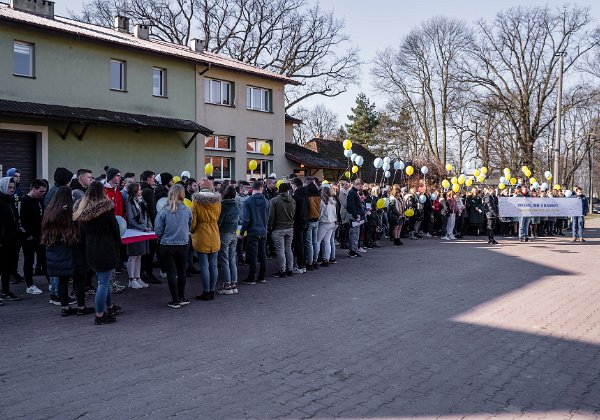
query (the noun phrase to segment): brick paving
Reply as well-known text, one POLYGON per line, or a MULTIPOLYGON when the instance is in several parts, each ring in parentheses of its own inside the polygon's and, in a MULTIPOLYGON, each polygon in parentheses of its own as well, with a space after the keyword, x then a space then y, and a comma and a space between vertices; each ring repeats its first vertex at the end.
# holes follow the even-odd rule
MULTIPOLYGON (((444 243, 436 239, 406 240, 404 247, 375 249, 360 259, 347 259, 345 251, 338 251, 339 265, 287 279, 268 279, 267 285, 243 286, 237 296, 218 296, 214 302, 195 302, 177 311, 165 307, 169 297, 166 284, 120 294, 114 299, 125 308, 116 325, 93 326, 93 316, 60 318, 60 308, 46 304, 48 296, 23 296, 25 300, 0 307, 0 418, 47 419, 162 418, 227 419, 244 418, 417 417, 600 418, 600 286, 599 271, 600 219, 589 221, 591 239, 583 244, 572 244, 563 239, 545 238, 526 245, 509 238, 499 247, 489 248, 481 237, 444 243)), ((190 278, 189 297, 200 292, 199 277, 190 278)))

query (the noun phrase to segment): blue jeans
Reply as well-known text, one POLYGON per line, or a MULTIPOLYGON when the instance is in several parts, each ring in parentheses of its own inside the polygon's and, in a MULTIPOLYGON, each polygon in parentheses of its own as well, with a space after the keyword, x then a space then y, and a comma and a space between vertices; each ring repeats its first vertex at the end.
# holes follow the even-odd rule
POLYGON ((572 217, 572 234, 573 238, 577 238, 579 239, 583 237, 584 220, 584 216, 575 216, 577 217, 572 217))
POLYGON ((203 292, 210 292, 215 291, 218 278, 218 251, 213 253, 198 253, 200 264, 200 274, 202 282, 203 288, 203 292))
POLYGON ((110 281, 112 277, 114 270, 107 270, 109 271, 97 272, 98 284, 95 299, 96 313, 102 313, 105 311, 105 307, 112 308, 112 299, 110 291, 110 281))
POLYGON ((531 219, 527 217, 520 217, 519 220, 519 237, 520 239, 524 239, 528 237, 528 232, 529 226, 531 219))
POLYGON ((58 296, 58 289, 59 277, 50 277, 49 280, 49 293, 52 295, 58 296))
POLYGON ((220 271, 222 274, 222 280, 224 285, 237 284, 238 279, 237 266, 237 236, 235 232, 231 233, 221 233, 220 237, 221 243, 221 247, 219 253, 220 271))
POLYGON ((306 262, 308 265, 316 263, 318 256, 319 252, 318 243, 318 231, 319 221, 315 222, 309 222, 308 229, 306 233, 305 241, 306 249, 306 262))

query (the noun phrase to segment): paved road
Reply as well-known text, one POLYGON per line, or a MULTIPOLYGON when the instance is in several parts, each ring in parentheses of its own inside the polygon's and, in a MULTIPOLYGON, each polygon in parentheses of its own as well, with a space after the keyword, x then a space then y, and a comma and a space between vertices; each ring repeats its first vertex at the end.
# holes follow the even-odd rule
MULTIPOLYGON (((489 248, 481 238, 447 243, 425 238, 398 248, 388 247, 370 252, 363 259, 350 259, 340 252, 340 264, 291 279, 270 279, 266 285, 242 286, 239 296, 218 296, 214 302, 194 302, 182 310, 167 309, 168 293, 165 284, 123 294, 116 299, 125 309, 116 325, 94 326, 90 317, 59 318, 59 308, 47 304, 44 297, 26 296, 24 301, 0 307, 2 338, 0 345, 0 419, 25 418, 90 419, 113 418, 210 418, 447 417, 600 417, 600 287, 599 238, 578 245, 557 239, 542 239, 529 245, 506 239, 500 247, 489 248)), ((589 235, 600 237, 600 222, 592 221, 589 235)), ((199 292, 199 278, 191 278, 190 295, 199 292)))

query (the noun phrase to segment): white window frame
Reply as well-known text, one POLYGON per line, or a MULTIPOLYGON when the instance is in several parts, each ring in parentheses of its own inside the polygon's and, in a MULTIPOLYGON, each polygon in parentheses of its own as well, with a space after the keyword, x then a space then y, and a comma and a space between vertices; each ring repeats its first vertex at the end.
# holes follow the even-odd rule
POLYGON ((205 149, 208 150, 232 151, 234 151, 234 138, 233 136, 225 135, 212 135, 205 138, 209 139, 208 138, 212 139, 213 143, 213 147, 207 147, 206 144, 206 139, 205 142, 205 149), (219 137, 224 137, 229 139, 229 148, 222 148, 218 147, 218 138, 221 138, 219 137))
POLYGON ((234 84, 231 82, 219 79, 205 78, 204 89, 204 97, 205 103, 209 104, 225 106, 233 106, 234 96, 234 84), (213 98, 213 88, 212 90, 214 84, 218 84, 220 97, 218 98, 213 98))
POLYGON ((248 181, 251 177, 257 178, 261 176, 261 165, 266 163, 267 167, 267 170, 262 172, 262 177, 265 178, 269 176, 270 174, 274 172, 273 167, 274 169, 274 163, 272 159, 257 159, 254 157, 246 157, 246 177, 248 181), (257 169, 252 172, 249 168, 249 161, 254 159, 257 163, 257 169))
POLYGON ((245 149, 248 154, 262 154, 260 150, 260 146, 263 142, 269 144, 271 150, 269 154, 270 155, 274 154, 273 153, 273 140, 268 139, 250 138, 250 137, 246 139, 245 149), (252 141, 254 141, 254 151, 252 151, 248 150, 248 143, 252 141))
POLYGON ((213 173, 217 171, 217 168, 213 162, 213 159, 216 158, 221 159, 221 165, 219 169, 221 176, 220 178, 214 177, 219 180, 226 179, 234 179, 234 162, 235 162, 234 158, 225 156, 215 155, 205 155, 205 164, 209 162, 213 165, 213 173), (229 173, 230 171, 229 177, 223 177, 223 161, 228 159, 229 163, 229 173))
POLYGON ((124 60, 114 59, 110 59, 110 90, 117 91, 126 92, 126 84, 127 80, 126 76, 127 68, 127 62, 124 60), (121 65, 121 69, 120 82, 121 88, 114 88, 113 86, 112 73, 112 69, 113 63, 117 63, 121 65))
POLYGON ((17 76, 30 77, 32 78, 35 77, 35 58, 34 60, 35 52, 35 44, 23 41, 14 40, 13 47, 13 75, 17 76), (15 50, 17 46, 23 46, 28 48, 29 52, 29 73, 27 74, 17 72, 15 66, 15 58, 16 52, 15 50))
POLYGON ((156 97, 167 98, 167 69, 158 67, 153 67, 152 72, 152 84, 153 96, 156 97), (157 94, 155 91, 154 82, 154 78, 155 72, 160 72, 160 92, 157 94))
POLYGON ((252 86, 247 86, 246 99, 246 109, 251 110, 265 112, 272 112, 272 97, 271 90, 269 89, 252 86), (258 97, 259 99, 255 98, 255 93, 259 93, 258 97))

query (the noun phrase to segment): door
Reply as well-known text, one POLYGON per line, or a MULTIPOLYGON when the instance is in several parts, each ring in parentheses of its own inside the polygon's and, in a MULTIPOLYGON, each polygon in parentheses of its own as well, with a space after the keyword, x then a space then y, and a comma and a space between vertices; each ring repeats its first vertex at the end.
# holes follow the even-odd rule
POLYGON ((36 178, 37 167, 36 158, 36 134, 11 131, 0 131, 0 165, 2 165, 2 176, 6 176, 7 171, 11 168, 16 168, 20 170, 21 174, 20 190, 24 195, 28 192, 32 181, 36 178))

